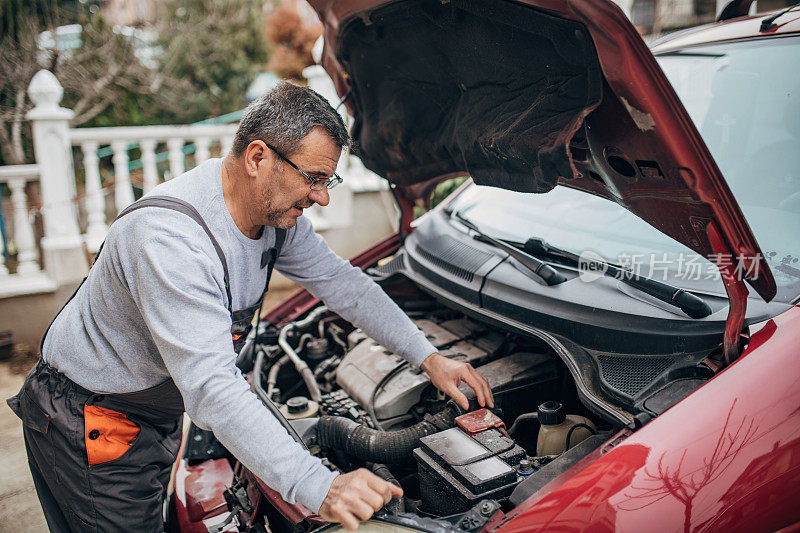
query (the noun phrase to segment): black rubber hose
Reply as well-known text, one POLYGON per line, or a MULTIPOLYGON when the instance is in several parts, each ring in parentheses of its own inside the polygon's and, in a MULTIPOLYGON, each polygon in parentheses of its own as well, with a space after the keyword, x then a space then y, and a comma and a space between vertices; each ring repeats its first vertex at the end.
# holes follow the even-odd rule
POLYGON ((593 428, 586 424, 582 423, 579 423, 572 426, 567 433, 566 437, 565 446, 565 451, 570 450, 570 441, 574 431, 579 428, 584 428, 589 431, 593 435, 597 434, 593 428))
POLYGON ((538 412, 533 412, 531 413, 526 413, 519 415, 512 425, 509 429, 508 432, 510 436, 514 437, 519 428, 523 422, 530 420, 538 420, 538 412))
POLYGON ((382 432, 365 426, 345 417, 329 416, 321 417, 317 425, 317 433, 318 443, 324 447, 342 450, 352 456, 368 462, 388 464, 401 464, 411 461, 413 449, 419 446, 419 438, 442 431, 453 426, 456 413, 454 409, 449 406, 426 420, 421 421, 410 427, 398 430, 382 432))
MULTIPOLYGON (((390 483, 401 488, 400 484, 391 472, 386 465, 376 463, 372 465, 371 469, 373 473, 390 483)), ((405 512, 405 506, 404 497, 399 498, 394 498, 384 505, 384 509, 391 514, 396 514, 405 512)))

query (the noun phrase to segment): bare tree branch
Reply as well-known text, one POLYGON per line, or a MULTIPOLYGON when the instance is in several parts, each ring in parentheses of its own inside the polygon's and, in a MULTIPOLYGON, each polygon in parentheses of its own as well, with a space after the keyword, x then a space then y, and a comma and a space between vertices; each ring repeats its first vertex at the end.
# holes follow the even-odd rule
POLYGON ((72 110, 75 112, 75 116, 72 120, 72 125, 78 125, 83 123, 94 117, 97 113, 87 118, 83 114, 86 109, 91 106, 96 107, 97 105, 96 101, 104 92, 111 82, 113 82, 123 70, 123 66, 115 63, 110 65, 106 74, 96 79, 89 87, 85 93, 81 95, 77 102, 73 106, 72 110))
POLYGON ((667 453, 662 454, 658 461, 655 473, 645 468, 643 484, 633 483, 630 488, 631 493, 625 493, 629 503, 639 502, 635 504, 621 506, 627 510, 640 510, 670 496, 674 498, 684 506, 684 531, 688 533, 690 529, 694 501, 701 491, 720 477, 731 464, 737 455, 756 438, 756 428, 754 419, 743 418, 734 431, 729 430, 736 402, 734 398, 722 428, 711 452, 708 456, 700 458, 702 467, 690 472, 683 472, 685 459, 689 450, 684 448, 676 465, 671 469, 667 461, 667 453))
POLYGON ((80 115, 76 115, 71 122, 74 125, 79 125, 91 120, 104 111, 110 106, 113 101, 113 97, 104 97, 103 99, 94 103, 90 108, 86 110, 80 115))

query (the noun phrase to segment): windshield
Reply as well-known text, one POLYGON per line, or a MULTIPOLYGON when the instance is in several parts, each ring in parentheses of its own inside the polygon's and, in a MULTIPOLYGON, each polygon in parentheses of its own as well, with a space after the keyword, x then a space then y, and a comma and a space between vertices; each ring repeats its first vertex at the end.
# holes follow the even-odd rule
MULTIPOLYGON (((765 255, 778 285, 777 301, 792 302, 800 295, 800 37, 784 37, 688 48, 659 55, 657 59, 702 135, 746 217, 765 255)), ((488 187, 471 186, 457 199, 454 207, 487 232, 502 238, 523 242, 531 236, 541 237, 553 245, 579 253, 593 251, 610 261, 632 268, 639 274, 674 283, 694 290, 725 294, 718 270, 711 262, 670 238, 615 203, 561 186, 546 194, 526 194, 488 187)))

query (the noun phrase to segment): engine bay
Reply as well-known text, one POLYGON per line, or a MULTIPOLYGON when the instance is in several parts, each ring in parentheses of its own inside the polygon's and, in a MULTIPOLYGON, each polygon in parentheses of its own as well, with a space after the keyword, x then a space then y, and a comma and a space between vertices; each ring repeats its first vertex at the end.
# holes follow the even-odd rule
POLYGON ((362 467, 403 488, 404 498, 386 505, 385 512, 410 519, 442 520, 451 527, 471 531, 489 509, 511 509, 522 494, 527 494, 609 440, 621 427, 597 416, 583 405, 570 372, 552 348, 537 338, 506 331, 451 309, 417 290, 411 282, 402 279, 386 289, 443 356, 470 363, 488 379, 496 402, 493 410, 479 407, 473 390, 464 383, 460 387, 471 403, 467 412, 439 392, 424 373, 319 304, 302 319, 286 324, 279 330, 263 326, 256 344, 254 332, 241 357, 254 360, 251 381, 256 394, 279 410, 287 431, 331 468, 345 473, 362 467))

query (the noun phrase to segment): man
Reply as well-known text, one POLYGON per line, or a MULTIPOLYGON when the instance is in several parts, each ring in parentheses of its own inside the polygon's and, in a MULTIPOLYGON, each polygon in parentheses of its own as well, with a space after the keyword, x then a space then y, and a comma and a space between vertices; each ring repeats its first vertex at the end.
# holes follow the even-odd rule
POLYGON ((50 529, 58 531, 160 530, 165 489, 180 441, 183 407, 198 427, 209 429, 245 465, 290 502, 299 502, 326 519, 353 529, 402 490, 363 470, 337 476, 296 443, 250 390, 238 368, 231 333, 250 320, 261 299, 277 252, 275 267, 323 300, 330 308, 429 374, 433 384, 466 408, 467 400, 457 387, 463 380, 475 390, 480 404, 493 405, 489 383, 469 365, 443 358, 384 292, 363 273, 333 254, 302 215, 304 208, 330 203, 327 188, 340 180, 334 171, 348 137, 341 119, 325 100, 309 89, 284 82, 251 105, 242 119, 231 153, 221 160, 211 160, 161 186, 123 212, 110 228, 105 243, 87 279, 49 327, 42 344, 42 358, 10 405, 22 418, 31 471, 50 529))

